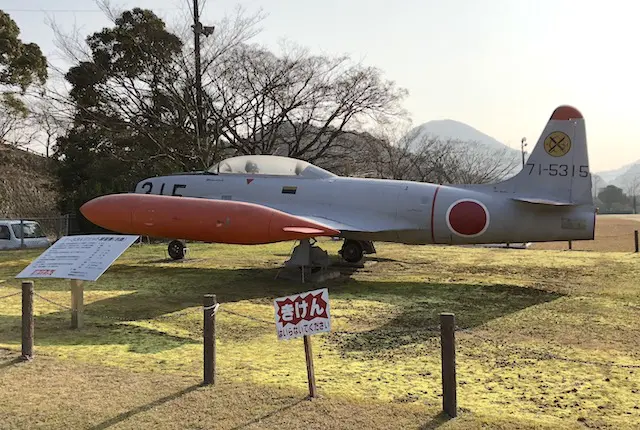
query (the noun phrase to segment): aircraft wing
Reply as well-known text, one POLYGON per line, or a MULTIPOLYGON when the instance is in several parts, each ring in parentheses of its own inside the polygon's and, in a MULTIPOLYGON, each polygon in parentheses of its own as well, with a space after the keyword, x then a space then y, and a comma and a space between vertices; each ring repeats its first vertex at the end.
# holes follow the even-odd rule
POLYGON ((519 197, 514 197, 513 200, 529 203, 536 204, 546 205, 559 206, 575 206, 576 204, 571 202, 565 201, 546 199, 539 198, 519 197))
POLYGON ((323 225, 329 228, 343 232, 343 231, 358 232, 374 232, 387 230, 389 226, 383 226, 371 221, 364 220, 360 220, 353 222, 352 220, 342 221, 338 221, 319 216, 301 215, 295 215, 298 217, 314 223, 323 225))

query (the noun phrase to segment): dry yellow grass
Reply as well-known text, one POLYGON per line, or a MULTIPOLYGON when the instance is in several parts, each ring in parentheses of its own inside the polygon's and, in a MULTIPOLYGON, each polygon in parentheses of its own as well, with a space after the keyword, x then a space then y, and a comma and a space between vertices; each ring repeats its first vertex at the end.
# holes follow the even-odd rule
MULTIPOLYGON (((637 287, 639 254, 485 249, 377 244, 378 252, 363 269, 327 283, 331 299, 333 332, 313 337, 317 381, 323 400, 297 403, 305 395, 306 379, 302 341, 277 342, 273 323, 272 298, 318 287, 272 279, 291 248, 290 243, 258 247, 192 245, 192 258, 178 263, 164 261, 162 246, 133 246, 97 283, 86 286, 87 327, 77 333, 68 329, 69 313, 36 297, 36 361, 15 366, 9 359, 19 350, 20 298, 16 297, 0 301, 0 346, 13 352, 0 367, 0 428, 63 428, 89 428, 110 423, 117 427, 212 428, 214 415, 222 418, 215 428, 235 428, 251 422, 254 428, 273 428, 300 422, 311 428, 427 428, 441 425, 439 336, 436 328, 440 312, 455 312, 460 330, 457 337, 460 418, 445 423, 442 428, 634 428, 640 427, 640 291, 637 287), (201 380, 201 298, 204 293, 215 293, 223 304, 218 319, 218 357, 220 389, 197 389, 171 398, 201 380), (224 310, 256 317, 267 322, 250 320, 224 310), (88 393, 84 396, 73 394, 79 385, 88 393), (270 415, 258 424, 255 418, 270 415)), ((0 255, 0 278, 8 280, 0 291, 18 291, 14 277, 36 253, 21 251, 0 255)), ((63 281, 36 281, 38 294, 66 305, 69 301, 68 284, 63 281)), ((339 243, 326 242, 322 245, 335 254, 339 243)))
POLYGON ((114 368, 62 361, 39 355, 32 363, 22 363, 16 360, 17 355, 0 349, 0 374, 2 378, 0 394, 0 429, 64 429, 125 429, 186 429, 247 429, 297 427, 340 429, 345 428, 375 428, 379 429, 433 427, 445 421, 435 408, 427 408, 417 405, 384 404, 373 401, 349 401, 344 399, 326 398, 308 401, 304 391, 296 389, 280 389, 223 381, 214 386, 202 387, 198 378, 194 376, 137 373, 114 368))
MULTIPOLYGON (((581 251, 620 252, 634 252, 635 248, 634 241, 634 230, 640 230, 640 216, 636 215, 598 215, 596 220, 595 239, 592 241, 572 241, 572 250, 581 251)), ((531 249, 548 250, 568 250, 568 242, 549 242, 547 243, 537 243, 532 245, 531 249)))

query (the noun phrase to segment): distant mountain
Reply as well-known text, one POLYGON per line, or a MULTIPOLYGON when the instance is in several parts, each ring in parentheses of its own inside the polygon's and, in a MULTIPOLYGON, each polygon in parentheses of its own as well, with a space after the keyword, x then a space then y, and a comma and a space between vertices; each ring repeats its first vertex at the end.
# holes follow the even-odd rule
MULTIPOLYGON (((414 147, 426 138, 431 137, 449 138, 469 144, 473 142, 484 146, 489 150, 504 154, 505 158, 510 159, 517 156, 520 161, 521 153, 519 149, 511 148, 486 134, 465 123, 449 119, 429 121, 412 129, 404 138, 412 140, 411 147, 414 147)), ((638 185, 637 191, 640 192, 640 160, 613 170, 592 173, 592 183, 595 193, 608 185, 615 185, 626 191, 633 185, 635 180, 638 185)), ((519 162, 509 176, 517 173, 522 169, 519 162)))
POLYGON ((598 172, 593 173, 594 182, 599 190, 610 184, 622 189, 626 193, 632 193, 634 189, 636 193, 640 193, 640 160, 627 164, 619 168, 606 171, 598 172), (596 180, 597 176, 601 179, 596 180))
POLYGON ((629 194, 633 192, 640 193, 640 163, 630 165, 626 170, 617 176, 612 180, 609 183, 618 187, 622 189, 625 193, 629 194))
POLYGON ((616 169, 606 171, 596 172, 604 181, 609 182, 613 182, 619 177, 625 174, 631 167, 636 166, 640 164, 640 160, 630 163, 616 169))
POLYGON ((433 120, 416 127, 410 131, 408 135, 412 140, 417 141, 430 136, 445 139, 449 138, 466 142, 475 142, 484 145, 488 148, 507 152, 516 155, 520 155, 520 150, 511 148, 492 137, 482 132, 467 124, 457 121, 449 119, 443 120, 433 120))
POLYGON ((500 142, 496 139, 482 132, 467 124, 457 121, 449 119, 443 120, 433 120, 413 128, 402 140, 407 142, 410 149, 415 150, 426 140, 430 138, 438 138, 441 140, 446 140, 450 139, 456 141, 458 145, 464 145, 478 154, 483 154, 483 158, 488 160, 490 159, 499 160, 500 164, 509 169, 503 178, 505 179, 514 175, 521 171, 522 167, 521 162, 521 151, 510 147, 500 142))

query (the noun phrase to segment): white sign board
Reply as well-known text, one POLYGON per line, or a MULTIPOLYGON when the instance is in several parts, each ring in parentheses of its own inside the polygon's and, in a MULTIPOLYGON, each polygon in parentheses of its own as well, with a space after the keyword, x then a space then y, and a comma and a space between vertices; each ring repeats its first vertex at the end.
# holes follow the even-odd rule
POLYGON ((126 249, 137 240, 138 236, 134 235, 106 235, 87 235, 67 236, 63 237, 46 250, 21 272, 15 278, 57 278, 96 281, 126 249))
POLYGON ((277 334, 279 340, 286 339, 290 339, 330 331, 330 311, 328 289, 321 289, 275 299, 274 303, 277 334))

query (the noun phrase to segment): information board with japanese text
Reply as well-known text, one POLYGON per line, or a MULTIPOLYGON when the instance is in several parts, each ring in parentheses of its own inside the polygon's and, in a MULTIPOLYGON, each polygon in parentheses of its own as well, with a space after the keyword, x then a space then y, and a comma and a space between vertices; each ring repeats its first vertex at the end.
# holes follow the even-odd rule
POLYGON ((15 277, 18 278, 56 278, 94 281, 98 279, 128 247, 136 241, 139 236, 133 235, 106 235, 84 235, 64 236, 47 249, 15 277))
POLYGON ((330 331, 330 311, 328 289, 321 289, 275 299, 274 302, 276 326, 278 340, 289 339, 330 331))

